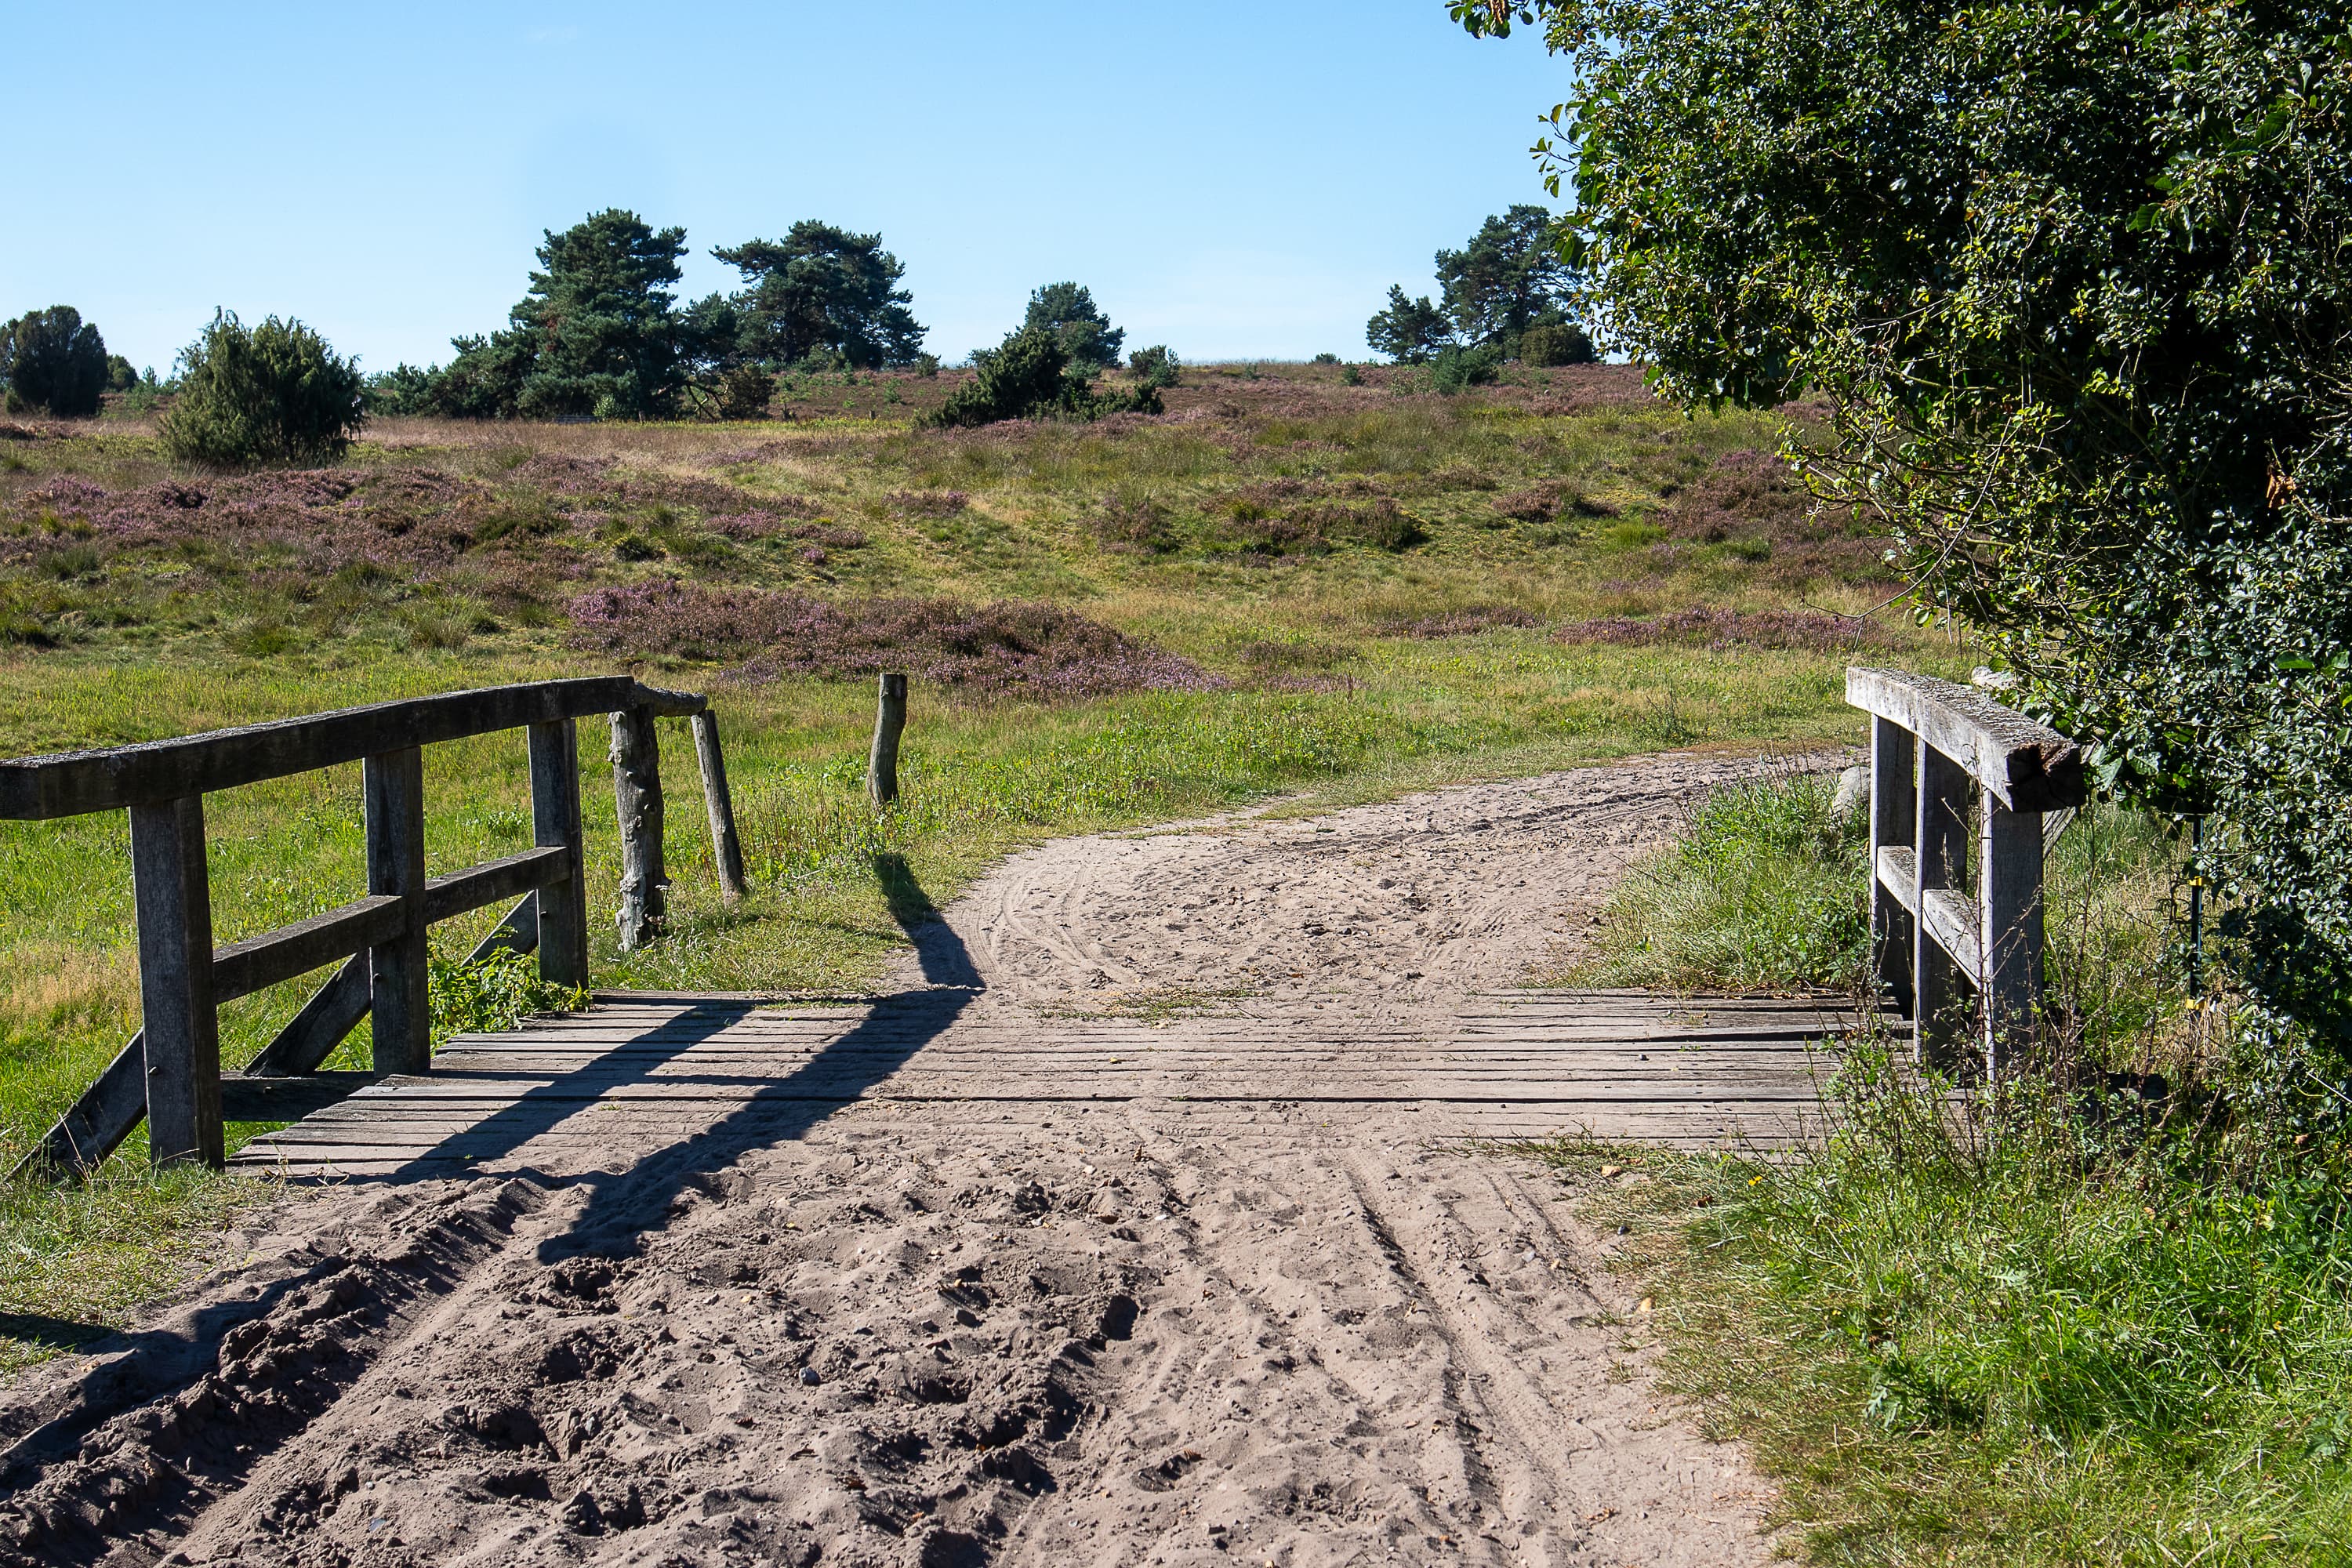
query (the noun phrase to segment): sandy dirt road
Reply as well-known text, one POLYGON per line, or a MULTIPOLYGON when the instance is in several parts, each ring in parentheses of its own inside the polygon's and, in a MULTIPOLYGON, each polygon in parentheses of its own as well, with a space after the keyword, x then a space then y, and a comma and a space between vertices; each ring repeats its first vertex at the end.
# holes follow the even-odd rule
MULTIPOLYGON (((1649 1388, 1626 1289, 1539 1166, 1446 1142, 1413 1117, 1305 1105, 1024 1104, 1010 1068, 1004 1094, 958 1105, 866 1102, 668 1136, 642 1121, 567 1124, 467 1175, 295 1190, 222 1243, 222 1265, 119 1341, 34 1369, 0 1394, 0 1563, 332 1564, 1365 1564, 1389 1563, 1731 1564, 1766 1562, 1762 1487, 1736 1450, 1702 1442, 1649 1388)), ((1467 995, 1516 981, 1580 931, 1616 874, 1706 790, 1765 764, 1679 757, 1441 792, 1301 821, 1254 819, 1053 843, 1013 859, 937 919, 907 896, 912 938, 897 1005, 936 1011, 940 1042, 976 1029, 1047 1038, 1086 1016, 1142 1017, 1169 1032, 1253 1025, 1437 1037, 1467 995)))

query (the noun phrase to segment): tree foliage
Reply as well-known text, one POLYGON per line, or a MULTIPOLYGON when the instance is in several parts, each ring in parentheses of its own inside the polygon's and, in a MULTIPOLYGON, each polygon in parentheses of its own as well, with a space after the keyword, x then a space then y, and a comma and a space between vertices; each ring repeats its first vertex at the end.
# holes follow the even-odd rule
POLYGON ((1539 19, 1576 80, 1539 152, 1574 185, 1573 243, 1609 333, 1684 400, 1768 405, 1811 392, 1834 409, 1828 426, 1790 441, 1825 494, 1878 515, 1929 608, 1960 616, 2021 676, 2025 699, 2071 731, 2096 739, 2102 777, 2158 807, 2214 817, 2203 868, 2235 896, 2227 926, 2250 1005, 2241 1034, 2268 1052, 2273 1086, 2346 1075, 2352 1052, 2352 59, 2339 11, 2314 5, 1811 0, 1540 0, 1526 8, 1463 0, 1454 15, 1479 34, 1539 19))
POLYGON ((1387 307, 1369 319, 1366 340, 1374 352, 1403 363, 1426 363, 1454 340, 1452 329, 1444 315, 1427 297, 1409 299, 1400 285, 1391 285, 1387 307))
POLYGON ((749 287, 732 295, 714 294, 679 308, 673 289, 686 247, 683 228, 654 229, 635 214, 615 209, 598 213, 562 233, 546 233, 528 296, 512 309, 506 330, 452 340, 455 356, 446 368, 400 366, 370 381, 369 405, 378 412, 477 418, 592 416, 603 418, 666 418, 691 410, 720 417, 746 417, 764 402, 757 377, 814 359, 858 368, 918 364, 925 329, 910 315, 910 296, 896 287, 905 269, 874 235, 856 235, 814 220, 794 223, 783 241, 754 240, 711 253, 744 272, 749 287))
POLYGON ((0 385, 5 388, 5 405, 12 411, 46 413, 55 417, 88 417, 97 414, 108 382, 109 355, 96 324, 84 321, 73 307, 58 305, 27 314, 0 325, 0 385))
POLYGON ((1463 249, 1439 249, 1433 259, 1440 292, 1438 300, 1408 297, 1401 286, 1391 286, 1387 307, 1368 321, 1367 341, 1374 350, 1403 363, 1426 363, 1449 346, 1496 349, 1503 358, 1520 357, 1522 338, 1531 327, 1565 326, 1576 274, 1562 258, 1549 212, 1538 205, 1519 204, 1486 219, 1463 249))
MULTIPOLYGON (((856 234, 814 219, 794 223, 782 241, 754 240, 713 250, 713 257, 742 271, 748 286, 730 301, 740 322, 732 334, 732 347, 740 356, 777 365, 797 364, 815 350, 828 350, 852 368, 913 365, 927 332, 911 313, 911 295, 898 286, 906 269, 874 234, 856 234)), ((723 341, 713 330, 705 338, 723 341)))
POLYGON ((160 424, 163 447, 176 460, 227 468, 273 464, 314 465, 339 460, 363 423, 364 379, 353 362, 336 355, 324 339, 297 321, 271 317, 249 329, 232 312, 222 311, 179 359, 179 395, 160 424))
POLYGON ((1071 363, 1108 371, 1118 366, 1125 331, 1114 328, 1091 296, 1089 289, 1072 281, 1051 283, 1034 290, 1028 304, 1023 329, 1043 331, 1054 336, 1071 363))

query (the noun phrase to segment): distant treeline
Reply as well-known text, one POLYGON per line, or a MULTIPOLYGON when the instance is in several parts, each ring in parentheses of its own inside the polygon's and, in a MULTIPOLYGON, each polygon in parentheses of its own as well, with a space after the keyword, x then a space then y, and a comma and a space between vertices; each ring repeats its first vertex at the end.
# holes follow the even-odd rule
POLYGON ((767 406, 776 369, 815 363, 832 368, 937 367, 921 347, 927 331, 913 316, 900 263, 874 235, 858 235, 814 219, 794 224, 781 240, 753 239, 710 253, 743 274, 744 288, 680 306, 673 290, 688 247, 683 227, 655 229, 634 213, 609 208, 561 233, 549 232, 536 252, 540 265, 504 330, 452 340, 456 356, 444 367, 401 366, 371 380, 370 405, 382 412, 459 417, 547 417, 667 418, 688 412, 749 414, 767 406))

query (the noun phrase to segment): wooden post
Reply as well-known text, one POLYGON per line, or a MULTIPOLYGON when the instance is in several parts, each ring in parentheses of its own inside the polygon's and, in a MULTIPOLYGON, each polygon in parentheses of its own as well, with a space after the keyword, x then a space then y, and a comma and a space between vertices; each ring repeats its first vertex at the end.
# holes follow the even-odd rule
POLYGON ((541 978, 552 984, 586 988, 589 977, 584 850, 575 724, 571 719, 531 724, 529 735, 535 845, 560 846, 570 849, 570 875, 565 881, 539 889, 537 910, 539 964, 541 978))
POLYGON ((2043 950, 2042 888, 2043 847, 2039 814, 2012 812, 1986 792, 1979 847, 1980 932, 1985 1065, 1989 1075, 1999 1075, 2019 1049, 2032 1044, 2043 950))
POLYGON ((731 900, 742 898, 747 890, 742 857, 715 715, 707 709, 691 716, 689 721, 698 756, 712 842, 715 867, 725 896, 731 900))
POLYGON ((1966 1005, 1967 985, 1958 964, 1928 931, 1927 893, 1959 886, 1965 876, 1969 780, 1966 768, 1922 740, 1916 744, 1918 770, 1915 841, 1917 868, 1915 907, 1921 917, 1913 922, 1913 980, 1915 991, 1915 1048, 1919 1061, 1931 1066, 1948 1066, 1952 1047, 1966 1036, 1958 1016, 1966 1005))
POLYGON ((616 921, 622 951, 637 951, 658 939, 665 922, 667 879, 663 846, 664 818, 655 716, 648 708, 634 708, 614 713, 611 753, 622 854, 622 873, 616 921))
POLYGON ((867 784, 870 799, 877 809, 889 806, 898 796, 898 761, 899 742, 906 722, 908 677, 902 672, 886 672, 879 676, 877 714, 871 749, 867 784))
POLYGON ((140 963, 145 1089, 152 1161, 156 1169, 195 1161, 218 1170, 226 1161, 220 1094, 217 1017, 212 971, 213 946, 202 798, 191 795, 173 801, 131 806, 130 816, 140 963))
POLYGON ((422 752, 414 747, 366 758, 362 763, 369 892, 401 896, 406 919, 401 934, 371 948, 373 1040, 372 1066, 377 1073, 425 1074, 430 1068, 428 926, 423 903, 425 878, 422 752))
POLYGON ((1911 733, 1886 718, 1874 716, 1870 805, 1871 935, 1876 973, 1902 1015, 1911 1016, 1916 1008, 1912 975, 1913 920, 1895 891, 1883 883, 1878 875, 1881 848, 1914 847, 1916 825, 1915 740, 1911 733))

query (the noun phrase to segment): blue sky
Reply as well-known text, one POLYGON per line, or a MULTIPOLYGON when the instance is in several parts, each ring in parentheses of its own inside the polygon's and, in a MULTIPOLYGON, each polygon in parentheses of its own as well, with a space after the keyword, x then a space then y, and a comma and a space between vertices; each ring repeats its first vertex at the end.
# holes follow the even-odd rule
POLYGON ((1133 346, 1166 341, 1186 358, 1366 356, 1362 324, 1394 280, 1426 292, 1435 247, 1460 244, 1489 212, 1545 197, 1526 151, 1565 79, 1535 40, 1472 41, 1451 26, 1441 0, 1292 7, 1239 4, 740 5, 341 5, 300 6, 16 5, 9 14, 11 153, 0 230, 0 318, 57 302, 78 306, 133 363, 163 369, 219 305, 245 315, 299 314, 370 369, 446 358, 451 335, 493 329, 521 293, 540 235, 610 205, 688 230, 687 298, 739 281, 707 252, 813 216, 880 234, 904 263, 930 349, 950 361, 1003 335, 1036 284, 1069 277, 1088 285, 1133 346))

